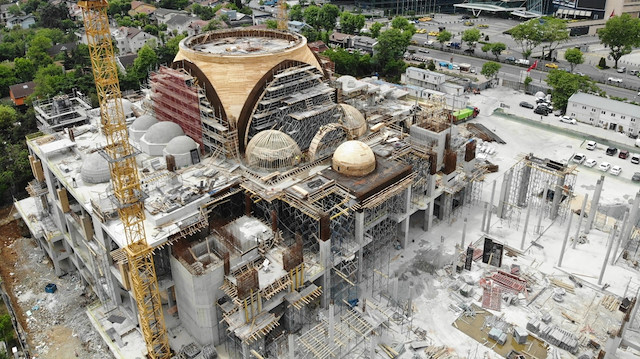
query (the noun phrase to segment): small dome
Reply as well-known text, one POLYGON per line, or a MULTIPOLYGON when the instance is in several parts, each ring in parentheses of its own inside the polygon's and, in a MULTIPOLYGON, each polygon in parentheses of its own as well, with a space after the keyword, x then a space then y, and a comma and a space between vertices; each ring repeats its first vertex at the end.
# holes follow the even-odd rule
POLYGON ((148 129, 153 125, 159 122, 158 121, 155 117, 154 117, 150 115, 146 114, 139 117, 131 124, 130 128, 133 130, 140 131, 144 131, 148 129))
POLYGON ((332 169, 340 173, 349 176, 364 176, 372 172, 376 166, 376 159, 374 154, 370 147, 364 143, 359 141, 347 141, 339 146, 334 153, 332 161, 332 169))
POLYGON ((197 143, 189 137, 185 135, 176 137, 169 141, 164 150, 167 154, 174 155, 178 155, 188 153, 192 150, 197 149, 198 147, 197 143))
POLYGON ((155 124, 150 127, 143 137, 145 141, 151 144, 165 144, 175 137, 184 135, 183 131, 179 125, 173 122, 167 121, 162 121, 155 124))
POLYGON ((300 161, 301 153, 300 149, 296 142, 288 135, 280 131, 274 130, 266 130, 258 133, 249 141, 246 150, 246 156, 249 166, 268 170, 289 168, 294 166, 300 161))
MULTIPOLYGON (((127 99, 122 98, 121 100, 123 112, 125 115, 126 116, 132 113, 133 104, 127 99)), ((109 100, 108 105, 108 106, 111 110, 113 107, 114 100, 109 100)))
POLYGON ((98 152, 94 152, 87 156, 84 160, 81 167, 81 177, 83 182, 93 184, 104 183, 110 181, 110 172, 109 165, 106 159, 98 152))
POLYGON ((365 119, 363 115, 354 107, 350 105, 346 104, 340 104, 343 114, 341 122, 347 129, 353 138, 357 138, 363 135, 367 130, 367 124, 365 119))
POLYGON ((537 93, 536 91, 535 97, 538 98, 544 98, 546 96, 544 92, 540 91, 538 91, 537 93))

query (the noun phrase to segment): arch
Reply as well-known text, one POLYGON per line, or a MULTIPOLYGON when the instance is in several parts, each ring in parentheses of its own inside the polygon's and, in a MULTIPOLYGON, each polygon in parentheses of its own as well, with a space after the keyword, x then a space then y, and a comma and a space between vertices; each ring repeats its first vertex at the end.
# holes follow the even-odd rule
POLYGON ((344 125, 336 123, 331 123, 321 127, 314 137, 308 150, 308 157, 310 161, 314 161, 338 147, 338 145, 346 141, 353 139, 349 130, 344 125))
POLYGON ((228 124, 229 123, 227 117, 226 112, 218 95, 215 89, 203 71, 195 64, 187 60, 181 60, 175 61, 171 64, 171 68, 176 69, 182 68, 188 71, 191 75, 195 77, 200 85, 204 86, 206 98, 213 107, 215 115, 220 118, 228 124))

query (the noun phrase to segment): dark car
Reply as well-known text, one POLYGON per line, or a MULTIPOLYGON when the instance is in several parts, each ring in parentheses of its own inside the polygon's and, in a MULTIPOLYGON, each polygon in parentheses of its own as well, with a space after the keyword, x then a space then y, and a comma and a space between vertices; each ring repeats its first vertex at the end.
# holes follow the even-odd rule
POLYGON ((505 61, 511 63, 515 63, 516 60, 515 57, 511 56, 508 57, 507 58, 506 56, 505 61))
POLYGON ((534 113, 546 116, 548 116, 549 111, 548 110, 546 107, 543 106, 539 106, 534 109, 534 113))
POLYGON ((534 105, 525 101, 520 102, 520 107, 528 108, 529 109, 533 109, 534 107, 534 105))
POLYGON ((464 53, 473 54, 475 53, 475 49, 473 48, 467 48, 469 49, 465 49, 464 52, 464 53))
POLYGON ((612 156, 616 154, 618 151, 618 149, 614 147, 608 147, 606 150, 606 155, 612 156))
POLYGON ((462 15, 461 19, 466 20, 472 18, 468 15, 462 15))
POLYGON ((621 150, 618 156, 619 158, 624 159, 628 158, 629 156, 629 151, 625 150, 621 150))
POLYGON ((640 182, 640 172, 635 172, 632 177, 632 181, 639 182, 640 182))

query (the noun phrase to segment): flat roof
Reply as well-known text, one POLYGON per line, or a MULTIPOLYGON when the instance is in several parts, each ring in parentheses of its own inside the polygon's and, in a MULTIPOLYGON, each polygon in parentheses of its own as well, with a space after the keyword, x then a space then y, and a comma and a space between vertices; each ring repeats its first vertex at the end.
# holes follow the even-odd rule
POLYGON ((568 101, 569 103, 574 102, 580 104, 587 105, 591 107, 596 107, 613 112, 627 115, 636 118, 640 118, 640 106, 599 96, 586 93, 578 92, 571 96, 568 101))

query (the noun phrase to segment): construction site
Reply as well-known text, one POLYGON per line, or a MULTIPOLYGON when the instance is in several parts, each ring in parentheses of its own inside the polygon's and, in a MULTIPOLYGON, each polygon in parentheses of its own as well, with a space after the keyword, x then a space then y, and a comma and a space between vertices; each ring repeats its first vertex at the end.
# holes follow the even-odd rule
MULTIPOLYGON (((27 188, 30 196, 14 204, 36 245, 46 254, 57 277, 74 275, 98 297, 86 310, 92 324, 115 358, 483 358, 599 358, 640 349, 637 315, 640 194, 635 187, 622 188, 636 198, 620 220, 598 209, 604 179, 598 179, 591 202, 578 188, 580 174, 575 166, 530 149, 526 152, 502 149, 504 155, 516 160, 507 167, 493 160, 498 145, 496 131, 477 124, 453 124, 445 99, 433 95, 427 102, 409 98, 406 90, 375 78, 335 77, 326 59, 311 51, 302 35, 279 30, 225 29, 185 38, 173 63, 152 73, 144 93, 124 98, 113 78, 113 52, 98 26, 88 30, 90 49, 99 52, 106 65, 95 69, 101 109, 89 110, 77 94, 36 104, 42 131, 27 138, 34 179, 27 188), (600 276, 585 271, 580 249, 595 253, 608 249, 600 276), (621 286, 604 275, 607 266, 609 275, 625 270, 621 286)), ((85 22, 102 22, 105 9, 84 3, 85 22)), ((599 272, 600 263, 585 265, 599 272)))

